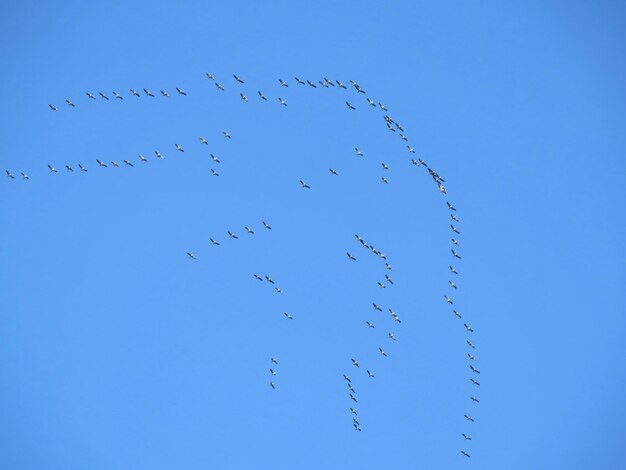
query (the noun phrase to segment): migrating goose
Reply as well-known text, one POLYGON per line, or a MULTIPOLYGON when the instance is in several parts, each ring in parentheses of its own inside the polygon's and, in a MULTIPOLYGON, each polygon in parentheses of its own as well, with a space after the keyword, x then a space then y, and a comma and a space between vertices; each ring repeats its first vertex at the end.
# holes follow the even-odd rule
POLYGON ((51 104, 49 104, 50 109, 54 111, 58 111, 58 109, 56 108, 57 107, 51 104))
POLYGON ((272 381, 270 381, 270 385, 273 389, 277 388, 275 386, 275 383, 272 381))
POLYGON ((267 275, 265 275, 265 278, 269 283, 274 284, 275 284, 275 283, 272 278, 267 275))
POLYGON ((248 234, 254 234, 254 230, 249 227, 245 226, 244 228, 248 234))
POLYGON ((448 280, 450 281, 448 281, 451 287, 455 289, 457 289, 457 288, 456 284, 452 281, 448 280))
POLYGON ((369 370, 367 370, 368 377, 373 378, 375 377, 374 373, 373 373, 369 370))
POLYGON ((469 436, 464 433, 462 433, 462 437, 463 436, 465 440, 472 440, 470 436, 469 436))
POLYGON ((357 156, 363 156, 363 152, 358 148, 355 147, 355 152, 357 156))
POLYGON ((392 333, 388 333, 389 338, 394 341, 398 340, 397 339, 397 337, 392 333))
POLYGON ((113 91, 113 95, 114 95, 116 99, 119 99, 123 100, 123 96, 118 93, 119 92, 113 91))
POLYGON ((140 160, 144 162, 147 162, 148 161, 146 157, 142 155, 139 155, 140 160))
POLYGON ((219 176, 219 173, 213 169, 211 168, 210 170, 212 174, 212 176, 219 176))
POLYGON ((453 300, 446 295, 444 295, 444 298, 448 304, 453 304, 453 300))
POLYGON ((99 166, 107 168, 107 165, 102 161, 98 159, 96 159, 96 160, 99 165, 99 166))
POLYGON ((352 393, 356 394, 356 391, 351 384, 352 383, 348 383, 348 388, 352 393))
POLYGON ((351 393, 349 394, 351 399, 356 403, 358 403, 358 401, 355 396, 351 393))
POLYGON ((186 95, 188 94, 185 91, 178 87, 176 87, 176 91, 181 95, 187 96, 186 95))
POLYGON ((302 180, 300 180, 300 183, 303 189, 310 189, 310 186, 302 180))
POLYGON ((161 93, 163 97, 168 97, 169 99, 170 95, 167 91, 161 90, 160 89, 160 93, 161 93))
POLYGON ((279 82, 281 86, 286 87, 288 87, 288 84, 284 81, 282 79, 278 79, 279 82))
POLYGON ((271 357, 271 362, 278 365, 278 361, 275 357, 271 357))
POLYGON ((380 347, 378 348, 379 350, 379 352, 383 357, 387 357, 387 355, 384 350, 380 347))
POLYGON ((227 231, 227 232, 229 236, 230 237, 234 239, 238 239, 238 236, 234 233, 230 231, 227 231))
POLYGON ((383 177, 381 178, 383 182, 383 183, 388 184, 389 184, 389 180, 388 182, 387 178, 383 177))
POLYGON ((366 321, 366 323, 369 329, 370 328, 375 328, 375 325, 372 323, 368 321, 366 321))
POLYGON ((176 151, 184 152, 184 150, 179 144, 175 144, 176 151))
POLYGON ((356 258, 348 252, 346 252, 346 254, 350 260, 355 261, 356 261, 356 258))
POLYGON ((55 173, 59 172, 58 171, 57 169, 52 166, 52 165, 49 164, 47 165, 50 171, 50 172, 55 173))
POLYGON ((298 83, 302 85, 305 85, 305 82, 297 77, 294 77, 297 82, 298 83))
POLYGON ((134 166, 130 161, 125 159, 126 160, 123 160, 124 163, 129 166, 134 167, 134 166))
POLYGON ((217 163, 221 163, 221 162, 218 157, 211 153, 210 155, 212 160, 213 161, 217 163))
POLYGON ((67 99, 65 100, 68 105, 72 107, 75 107, 75 105, 71 100, 67 99))
POLYGON ((476 379, 470 378, 470 381, 474 384, 478 386, 480 386, 480 383, 475 380, 476 379))
POLYGON ((162 160, 164 159, 163 155, 158 151, 153 152, 155 153, 156 157, 162 160))
POLYGON ((337 85, 341 88, 343 89, 347 89, 347 88, 341 81, 337 80, 336 81, 337 85))
POLYGON ((225 138, 232 139, 232 138, 229 132, 227 131, 223 131, 223 134, 225 138))
POLYGON ((454 266, 450 265, 449 267, 451 272, 458 275, 458 272, 454 266))
POLYGON ((286 106, 287 106, 287 104, 285 100, 280 97, 278 97, 278 99, 281 105, 286 106))
POLYGON ((475 349, 475 345, 469 340, 466 340, 467 345, 471 348, 474 349, 475 349))
POLYGON ((210 237, 210 241, 212 245, 217 246, 221 245, 220 244, 218 241, 210 237))
POLYGON ((453 310, 453 313, 460 319, 462 318, 461 314, 456 310, 453 310))
POLYGON ((238 76, 234 74, 233 75, 234 79, 238 82, 242 84, 245 82, 238 76))
POLYGON ((350 377, 345 374, 343 374, 344 381, 345 380, 349 382, 351 382, 351 381, 350 377))
POLYGON ((467 331, 470 332, 474 332, 473 328, 469 325, 465 323, 464 324, 464 325, 467 331))
POLYGON ((263 223, 264 228, 269 229, 270 229, 271 231, 272 227, 264 221, 262 221, 262 225, 263 223))
POLYGON ((474 402, 479 403, 479 400, 474 396, 470 396, 470 399, 474 402))
POLYGON ((86 92, 86 94, 90 99, 94 99, 95 100, 96 98, 92 93, 88 92, 86 92))
POLYGON ((359 366, 359 362, 353 358, 351 358, 351 360, 354 366, 355 365, 357 367, 361 367, 359 366))
POLYGON ((352 110, 353 110, 357 109, 351 104, 347 101, 345 102, 348 108, 352 110))
POLYGON ((240 93, 240 95, 241 99, 245 102, 248 102, 248 99, 246 95, 242 93, 240 93))
POLYGON ((469 458, 470 457, 471 457, 469 453, 463 450, 461 450, 461 453, 465 456, 469 458))
POLYGON ((224 91, 225 90, 223 86, 219 83, 216 82, 215 84, 217 88, 221 91, 224 91))
POLYGON ((469 421, 474 422, 474 419, 470 416, 465 414, 464 417, 469 421))
POLYGON ((384 162, 382 163, 381 164, 383 168, 384 169, 388 171, 390 170, 389 166, 385 163, 384 162))
POLYGON ((274 371, 271 367, 269 370, 272 376, 276 376, 277 375, 276 371, 274 371))
MULTIPOLYGON (((29 178, 28 174, 27 174, 23 172, 20 173, 24 180, 29 180, 29 178)), ((12 178, 12 175, 11 176, 12 178)))
POLYGON ((451 251, 456 258, 461 259, 461 256, 453 249, 451 249, 451 251))
POLYGON ((387 286, 379 281, 377 281, 378 286, 381 288, 386 288, 387 286))
POLYGON ((71 165, 67 164, 65 166, 68 171, 72 172, 74 171, 71 165))
POLYGON ((368 102, 371 106, 376 107, 376 103, 372 100, 370 98, 366 98, 368 102))
POLYGON ((454 225, 450 224, 451 230, 455 233, 460 234, 460 233, 456 227, 454 225))
POLYGON ((389 282, 390 284, 394 284, 394 283, 392 279, 389 275, 385 274, 385 277, 388 283, 389 282))
POLYGON ((155 95, 149 90, 145 88, 143 88, 144 93, 148 96, 153 97, 155 97, 155 95))
POLYGON ((459 220, 454 214, 450 214, 451 219, 454 221, 459 222, 459 220))
POLYGON ((475 356, 471 355, 473 354, 467 353, 467 355, 471 360, 476 361, 476 360, 475 356))
POLYGON ((391 271, 393 271, 392 266, 388 263, 384 263, 386 264, 386 268, 391 271))
POLYGON ((438 184, 438 187, 441 192, 445 194, 447 194, 447 192, 445 188, 442 184, 438 184))
POLYGON ((382 311, 382 310, 380 306, 375 303, 372 303, 372 304, 375 309, 375 310, 383 312, 382 311))
POLYGON ((286 312, 284 312, 284 314, 288 320, 292 320, 294 318, 291 315, 286 312))
POLYGON ((415 149, 409 145, 407 145, 407 148, 410 153, 415 153, 415 149))
POLYGON ((310 81, 308 80, 306 81, 309 86, 315 88, 317 88, 317 86, 313 83, 310 81))
POLYGON ((135 89, 131 88, 130 90, 133 95, 137 97, 140 97, 141 96, 135 89))
POLYGON ((9 178, 14 179, 15 179, 14 175, 8 170, 5 170, 6 173, 9 178))
POLYGON ((104 93, 100 92, 99 91, 99 95, 104 99, 109 100, 109 99, 104 93))
POLYGON ((418 159, 420 163, 420 164, 426 167, 428 167, 428 166, 424 160, 420 158, 418 159))
POLYGON ((279 294, 281 294, 283 292, 281 288, 279 287, 275 287, 276 292, 279 294))
POLYGON ((258 280, 262 282, 263 280, 263 278, 257 274, 254 274, 254 277, 258 280))
POLYGON ((261 91, 258 91, 259 97, 264 100, 267 101, 267 99, 261 91))
POLYGON ((85 167, 81 164, 78 165, 81 172, 86 172, 88 171, 86 167, 85 167))
POLYGON ((378 102, 380 108, 382 109, 380 110, 387 111, 388 111, 388 107, 387 109, 383 104, 379 102, 379 104, 378 102))
POLYGON ((470 364, 469 366, 472 371, 473 372, 479 374, 480 374, 480 371, 472 365, 470 364))
POLYGON ((213 80, 214 80, 214 76, 213 75, 209 73, 205 73, 208 78, 208 79, 213 80))
POLYGON ((196 260, 197 259, 194 253, 188 252, 187 251, 187 255, 190 256, 188 257, 194 260, 196 260))
POLYGON ((356 415, 358 414, 356 409, 351 407, 350 408, 351 414, 352 412, 355 416, 356 415))
POLYGON ((329 172, 330 170, 331 174, 335 175, 339 175, 336 169, 330 168, 329 167, 329 172))
POLYGON ((203 137, 201 137, 203 136, 199 137, 199 139, 201 143, 201 144, 208 145, 208 141, 203 137))
POLYGON ((455 211, 457 210, 452 204, 447 201, 446 202, 446 203, 449 209, 455 211))

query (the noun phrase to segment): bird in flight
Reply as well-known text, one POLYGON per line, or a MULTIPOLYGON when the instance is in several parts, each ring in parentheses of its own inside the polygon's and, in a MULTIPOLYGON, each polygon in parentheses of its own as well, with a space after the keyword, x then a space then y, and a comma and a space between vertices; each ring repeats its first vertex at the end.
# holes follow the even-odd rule
POLYGON ((72 172, 74 171, 71 165, 67 164, 65 166, 68 171, 72 172))
POLYGON ((156 157, 162 160, 164 159, 163 155, 158 151, 153 152, 155 153, 156 157))
POLYGON ((379 353, 382 355, 380 356, 387 357, 387 355, 385 351, 380 347, 377 349, 379 349, 379 353))
POLYGON ((475 380, 476 379, 470 378, 470 381, 474 384, 478 386, 480 386, 480 383, 475 380))
POLYGON ((271 230, 272 228, 271 226, 264 221, 262 223, 264 227, 265 228, 271 230))
POLYGON ((225 138, 232 139, 232 138, 229 132, 227 131, 223 131, 223 134, 225 138))
POLYGON ((464 417, 469 421, 474 422, 474 419, 470 416, 465 414, 464 417))
POLYGON ((271 362, 278 365, 278 361, 275 357, 271 357, 271 362))
POLYGON ((130 90, 133 95, 137 97, 140 97, 141 96, 135 89, 131 88, 130 90))
POLYGON ((270 385, 273 389, 277 388, 275 386, 275 383, 271 381, 270 384, 270 385))
POLYGON ((302 180, 300 180, 300 183, 303 189, 310 189, 310 186, 302 180))
POLYGON ((368 377, 373 378, 375 377, 374 373, 373 373, 369 370, 367 370, 368 377))
POLYGON ((446 295, 444 295, 444 298, 448 304, 453 304, 453 300, 449 297, 446 295))
POLYGON ((348 252, 346 252, 346 254, 350 260, 355 261, 356 261, 356 258, 348 252))
POLYGON ((352 104, 347 101, 345 102, 347 107, 348 107, 348 109, 354 110, 356 109, 352 104))
POLYGON ((58 109, 56 108, 57 107, 51 104, 49 104, 50 109, 54 111, 58 111, 58 109))
POLYGON ((282 79, 278 79, 279 82, 282 87, 288 87, 288 84, 284 81, 282 79))
POLYGON ((86 92, 86 95, 91 99, 95 100, 96 98, 92 93, 88 92, 86 92))
POLYGON ((389 338, 394 341, 396 341, 397 340, 396 336, 392 333, 388 333, 389 338))
POLYGON ((210 238, 210 241, 212 245, 220 246, 219 245, 221 244, 218 241, 212 238, 210 238))
POLYGON ((356 366, 356 367, 360 367, 359 364, 359 362, 353 358, 351 358, 352 364, 356 366))
POLYGON ((96 159, 96 160, 99 165, 99 166, 107 168, 107 165, 102 161, 98 159, 96 159))
POLYGON ((238 76, 234 74, 233 75, 234 79, 238 82, 242 84, 245 82, 238 76))
POLYGON ((219 173, 213 169, 210 169, 211 172, 213 176, 219 176, 219 173))
POLYGON ((123 160, 124 163, 129 166, 134 167, 134 166, 130 161, 125 159, 126 160, 123 160))
POLYGON ((199 139, 201 143, 201 144, 208 145, 208 141, 203 137, 199 137, 199 139))
POLYGON ((75 105, 71 100, 67 99, 65 100, 67 104, 71 107, 75 107, 75 105))
POLYGON ((479 400, 474 396, 470 396, 470 399, 474 402, 479 403, 479 400))
POLYGON ((14 175, 8 170, 5 170, 6 173, 9 178, 14 179, 15 179, 14 175))
POLYGON ((109 99, 103 92, 99 92, 99 95, 104 99, 109 100, 109 99))
POLYGON ((196 260, 197 259, 194 253, 188 252, 187 251, 187 255, 188 255, 190 259, 196 260))
POLYGON ((167 97, 167 98, 171 97, 169 93, 167 91, 161 90, 160 89, 160 93, 161 93, 163 97, 167 97))
POLYGON ((469 458, 470 456, 471 458, 470 454, 463 450, 461 450, 461 453, 465 456, 469 458))
POLYGON ((88 171, 86 167, 79 163, 79 165, 78 165, 81 172, 86 172, 88 171))
POLYGON ((373 302, 372 304, 375 309, 375 310, 383 312, 382 311, 382 310, 380 306, 373 302))
POLYGON ((369 329, 370 328, 375 328, 375 325, 369 321, 366 321, 366 323, 369 329))
POLYGON ((145 88, 143 88, 144 93, 148 96, 153 97, 155 97, 155 95, 149 90, 145 88))
POLYGON ((27 174, 23 172, 20 173, 24 180, 29 180, 29 178, 28 174, 27 174))
POLYGON ((258 91, 259 97, 264 100, 267 101, 267 99, 261 91, 258 91))
POLYGON ((50 172, 54 173, 58 173, 58 170, 51 165, 49 164, 47 165, 50 171, 50 172))
POLYGON ((187 96, 187 93, 185 91, 178 87, 176 87, 177 92, 181 95, 187 96))
POLYGON ((289 313, 285 312, 284 313, 285 317, 289 320, 292 320, 293 318, 289 313))
POLYGON ((297 77, 294 77, 297 82, 298 83, 302 85, 305 85, 305 82, 297 77))
POLYGON ((234 239, 238 239, 238 236, 234 233, 230 231, 227 231, 227 232, 229 236, 230 237, 234 239))
POLYGON ((355 147, 355 151, 357 156, 363 156, 363 152, 358 148, 355 147))
POLYGON ((221 91, 224 91, 225 90, 223 86, 219 83, 216 82, 215 84, 217 88, 221 91))
POLYGON ((458 272, 454 266, 450 265, 449 268, 451 272, 458 275, 458 272))
POLYGON ((179 144, 175 144, 176 151, 184 152, 184 150, 179 144))
POLYGON ((272 376, 276 376, 277 375, 276 371, 274 371, 271 367, 269 370, 272 376))
POLYGON ((254 230, 249 227, 245 226, 244 228, 248 234, 254 234, 254 230))
POLYGON ((119 92, 113 91, 113 94, 117 100, 118 99, 123 100, 123 96, 118 93, 119 92))
POLYGON ((451 249, 451 251, 453 254, 457 259, 461 259, 461 256, 453 249, 451 249))
POLYGON ((248 102, 249 101, 246 95, 242 93, 240 93, 240 95, 241 99, 245 102, 248 102))
POLYGON ((287 103, 283 98, 279 97, 278 98, 280 105, 287 106, 287 103))
POLYGON ((473 328, 469 325, 466 323, 464 323, 464 325, 467 331, 470 332, 474 332, 473 328))
POLYGON ((449 209, 455 211, 457 210, 452 204, 446 201, 446 203, 449 209))
POLYGON ((257 274, 254 274, 254 277, 258 280, 262 282, 263 280, 263 278, 257 274))

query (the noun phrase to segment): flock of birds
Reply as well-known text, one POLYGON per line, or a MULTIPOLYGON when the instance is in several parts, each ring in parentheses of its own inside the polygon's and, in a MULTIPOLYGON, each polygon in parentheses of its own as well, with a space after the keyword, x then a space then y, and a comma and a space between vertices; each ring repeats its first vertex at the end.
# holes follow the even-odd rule
MULTIPOLYGON (((452 313, 460 320, 467 335, 466 344, 469 349, 467 353, 471 387, 477 387, 481 384, 476 378, 481 373, 476 366, 475 345, 471 339, 474 328, 464 320, 460 312, 456 309, 452 294, 458 290, 457 280, 460 272, 455 265, 449 264, 449 270, 448 291, 442 296, 447 305, 451 306, 452 313)), ((385 266, 384 280, 378 281, 378 287, 384 289, 395 284, 391 274, 393 268, 384 253, 358 234, 354 236, 360 245, 383 262, 385 266)), ((460 221, 456 207, 451 202, 445 201, 450 214, 451 246, 450 252, 455 262, 462 259, 458 251, 460 231, 458 227, 460 221)), ((352 425, 357 432, 362 431, 356 404, 359 400, 350 375, 344 373, 343 378, 347 385, 349 398, 352 403, 349 408, 352 418, 352 425)), ((325 78, 316 82, 295 77, 295 86, 348 89, 347 85, 338 80, 333 81, 325 78)), ((403 127, 388 115, 383 114, 387 130, 398 135, 405 142, 409 155, 415 154, 415 150, 409 143, 403 127)), ((445 195, 447 191, 444 185, 445 180, 421 158, 411 158, 412 165, 426 168, 440 192, 445 195)), ((369 379, 375 379, 375 374, 370 366, 361 367, 360 361, 352 356, 349 363, 358 371, 364 371, 369 379)), ((276 389, 276 382, 278 359, 271 356, 270 377, 269 387, 276 389)), ((271 284, 275 291, 280 294, 282 290, 269 275, 253 274, 254 279, 271 284)), ((142 97, 154 98, 159 95, 146 88, 142 88, 143 94, 131 87, 130 92, 135 99, 142 97)), ((188 92, 176 86, 176 93, 172 94, 165 90, 160 90, 160 97, 170 99, 174 95, 186 97, 188 92)), ((388 112, 386 106, 365 96, 366 106, 388 112)), ((114 161, 106 162, 96 158, 98 168, 121 167, 120 163, 114 161)), ((391 307, 386 307, 392 320, 398 327, 402 320, 391 307)), ((207 77, 215 86, 218 91, 223 92, 226 88, 208 72, 207 77)), ((366 91, 356 81, 350 80, 351 87, 360 95, 366 95, 366 91)), ((476 420, 469 411, 463 415, 468 426, 476 420)), ((239 75, 232 75, 236 86, 244 85, 244 81, 239 75)), ((125 100, 124 96, 116 91, 112 91, 112 100, 125 100)), ((477 405, 480 399, 472 392, 468 398, 473 405, 477 405)), ((89 171, 86 164, 78 163, 76 168, 80 173, 89 171)), ((463 442, 472 441, 471 432, 462 432, 463 442)), ((238 95, 246 104, 251 98, 242 90, 238 95)), ((346 255, 349 262, 357 262, 357 257, 347 250, 346 255)), ((374 312, 384 313, 383 307, 372 301, 374 312)), ((345 105, 350 112, 356 110, 357 106, 346 100, 345 105)), ((311 190, 311 186, 301 178, 300 185, 303 190, 311 190)), ((129 167, 134 167, 136 162, 124 158, 122 164, 129 167)), ((268 102, 268 98, 262 91, 257 90, 258 99, 268 102)), ((394 332, 388 332, 386 336, 392 342, 398 341, 394 332)), ((64 165, 66 172, 75 172, 75 167, 69 163, 64 165)), ((368 319, 364 326, 369 329, 376 328, 374 322, 368 319)), ((280 88, 291 86, 286 80, 278 79, 280 88)), ((174 152, 185 152, 184 147, 174 143, 174 152)), ((287 106, 286 100, 277 95, 277 101, 280 106, 287 106)), ((107 94, 99 91, 98 95, 101 100, 111 100, 107 94)), ((186 255, 193 261, 199 260, 194 252, 190 251, 186 255)), ((70 99, 65 99, 68 108, 76 108, 76 104, 70 99)), ((220 164, 220 158, 211 152, 212 163, 220 164)), ((98 100, 96 94, 87 91, 88 100, 98 100)), ((58 173, 57 168, 52 164, 48 164, 49 173, 58 173)), ((227 230, 229 239, 239 239, 235 232, 227 230)), ((388 356, 381 345, 377 351, 382 358, 388 356)), ((364 153, 360 148, 355 147, 356 157, 363 157, 364 153)), ((210 243, 214 246, 219 246, 221 242, 211 236, 210 243)), ((24 171, 20 171, 21 178, 28 181, 31 177, 24 171)), ((159 151, 154 151, 155 157, 163 161, 164 155, 159 151)), ((139 154, 139 162, 148 163, 148 157, 139 154)), ((245 226, 246 234, 254 235, 254 228, 245 226)), ((200 135, 199 140, 201 145, 208 145, 208 140, 200 135)), ((232 139, 231 133, 226 130, 222 132, 225 139, 232 139)), ((54 104, 48 104, 49 108, 55 113, 60 109, 54 104)), ((7 168, 6 173, 8 178, 15 179, 15 175, 7 168)), ((273 230, 268 223, 262 221, 264 230, 273 230)), ((294 320, 290 313, 284 312, 285 320, 294 320)), ((470 453, 465 448, 460 451, 466 457, 470 458, 470 453)), ((328 168, 331 174, 336 176, 340 173, 333 168, 328 168)), ((382 162, 382 169, 389 171, 389 164, 382 162)), ((382 175, 381 180, 384 184, 389 184, 387 177, 382 175)), ((211 175, 220 176, 215 169, 211 168, 211 175)))

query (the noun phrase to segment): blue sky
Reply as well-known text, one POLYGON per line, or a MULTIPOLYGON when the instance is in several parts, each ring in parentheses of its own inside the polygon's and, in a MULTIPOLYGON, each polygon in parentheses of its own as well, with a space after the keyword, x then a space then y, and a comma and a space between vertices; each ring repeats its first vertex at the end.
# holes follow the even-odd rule
POLYGON ((342 2, 187 2, 181 5, 139 2, 12 2, 0 6, 1 97, 0 264, 0 467, 13 469, 416 468, 556 469, 623 468, 626 368, 623 259, 625 183, 624 7, 617 2, 342 2), (358 91, 297 85, 293 78, 355 80, 404 128, 415 155, 358 91), (448 287, 451 239, 448 199, 456 205, 459 231, 457 291, 448 287), (441 194, 424 168, 411 165, 410 157, 422 158, 444 178, 448 195, 441 194), (358 244, 355 232, 385 253, 394 270, 358 244), (469 369, 467 338, 475 344, 477 375, 469 369), (352 403, 342 373, 350 374, 359 402, 352 403), (128 89, 147 87, 158 96, 135 98, 128 89), (254 273, 272 277, 283 293, 253 278, 254 273), (454 317, 443 296, 451 295, 464 320, 454 317), (362 432, 354 431, 349 407, 356 405, 362 432), (106 93, 111 100, 90 100, 84 93, 106 93), (209 71, 226 89, 221 93, 205 75, 209 71), (396 310, 403 323, 394 323, 386 308, 396 310), (378 288, 389 273, 395 284, 378 288))

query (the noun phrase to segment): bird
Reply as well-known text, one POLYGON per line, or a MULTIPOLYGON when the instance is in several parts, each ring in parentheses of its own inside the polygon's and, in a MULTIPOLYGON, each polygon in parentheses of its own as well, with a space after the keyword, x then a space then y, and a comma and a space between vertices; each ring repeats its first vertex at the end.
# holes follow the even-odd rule
POLYGON ((438 184, 438 186, 439 190, 445 194, 447 194, 447 192, 445 188, 442 184, 438 184))
POLYGON ((480 374, 480 371, 472 365, 470 364, 469 366, 472 371, 473 372, 479 374, 480 374))
POLYGON ((300 180, 300 183, 303 189, 310 189, 310 186, 302 180, 300 180))
POLYGON ((264 100, 267 101, 267 99, 261 91, 258 91, 259 97, 264 100))
POLYGON ((167 91, 161 90, 160 89, 160 93, 161 93, 163 97, 168 97, 169 99, 170 95, 167 91))
POLYGON ((275 364, 278 364, 278 360, 274 357, 271 357, 271 362, 275 364))
POLYGON ((347 88, 341 81, 337 80, 336 81, 337 85, 341 88, 343 89, 347 89, 347 88))
POLYGON ((273 389, 277 388, 275 386, 275 383, 271 381, 270 380, 270 385, 273 389))
POLYGON ((263 280, 263 278, 257 274, 254 274, 254 277, 258 280, 262 282, 263 280))
POLYGON ((291 315, 286 312, 284 312, 284 314, 288 320, 292 320, 294 318, 291 315))
POLYGON ((451 272, 458 275, 458 272, 454 266, 450 265, 449 268, 451 272))
POLYGON ((392 333, 388 333, 389 338, 394 341, 396 341, 397 340, 396 336, 392 333))
POLYGON ((6 173, 9 178, 14 179, 15 179, 14 175, 8 170, 5 170, 6 173))
POLYGON ((139 155, 140 160, 144 161, 142 162, 146 162, 148 161, 146 157, 142 155, 139 155))
POLYGON ((58 109, 56 108, 57 107, 51 104, 49 104, 50 109, 54 111, 58 111, 58 109))
POLYGON ((51 165, 49 164, 47 165, 50 171, 50 172, 54 173, 58 173, 58 170, 51 165))
POLYGON ((88 92, 86 92, 86 94, 90 99, 94 99, 95 100, 96 98, 92 93, 88 92))
POLYGON ((243 101, 248 102, 248 99, 246 95, 242 93, 240 93, 240 96, 243 101))
POLYGON ((476 360, 475 356, 471 355, 473 354, 467 353, 467 355, 469 358, 470 359, 474 361, 476 361, 476 360))
POLYGON ((346 254, 350 260, 355 261, 356 261, 356 258, 348 252, 346 252, 346 254))
POLYGON ((238 236, 234 233, 230 231, 227 231, 227 232, 229 236, 230 237, 234 239, 238 239, 238 236))
POLYGON ((379 104, 378 102, 380 108, 382 109, 380 110, 387 111, 388 109, 383 104, 379 102, 379 104))
POLYGON ((223 131, 223 134, 225 138, 232 139, 232 138, 229 132, 227 131, 223 131))
POLYGON ((131 88, 130 90, 133 95, 137 97, 140 97, 141 96, 135 89, 131 88))
POLYGON ((351 392, 356 394, 356 391, 351 384, 352 383, 348 383, 348 388, 351 392))
POLYGON ((372 100, 370 98, 366 98, 368 102, 371 106, 376 107, 376 103, 372 100))
POLYGON ((188 257, 194 260, 196 260, 197 259, 194 253, 188 252, 187 251, 187 255, 190 256, 188 257))
POLYGON ((476 379, 470 378, 470 381, 474 384, 478 386, 480 386, 480 383, 475 380, 476 379))
POLYGON ((119 164, 115 161, 111 161, 111 164, 115 167, 119 167, 119 164))
POLYGON ((389 180, 388 182, 387 178, 383 177, 380 179, 384 182, 382 183, 389 184, 389 180))
POLYGON ((217 246, 221 245, 220 244, 218 241, 210 237, 210 241, 212 245, 217 246))
POLYGON ((201 143, 201 144, 208 145, 208 141, 203 137, 201 137, 203 136, 199 137, 199 139, 201 143))
POLYGON ((245 226, 244 228, 248 234, 254 234, 254 230, 249 227, 245 226))
POLYGON ((156 157, 162 160, 164 159, 163 155, 158 151, 153 152, 155 153, 156 157))
POLYGON ((206 74, 208 78, 208 79, 213 80, 214 80, 214 78, 212 74, 208 73, 206 73, 206 74))
POLYGON ((448 281, 451 287, 455 289, 457 289, 457 288, 456 284, 452 281, 448 280, 450 281, 448 281))
POLYGON ((464 433, 462 433, 462 437, 463 436, 465 440, 472 440, 470 436, 469 436, 464 433))
POLYGON ((218 157, 211 153, 210 155, 212 160, 213 161, 217 163, 221 163, 221 162, 218 157))
POLYGON ((275 287, 276 292, 279 294, 283 293, 282 292, 282 289, 279 287, 275 287))
POLYGON ((275 283, 272 278, 267 275, 265 275, 265 279, 272 284, 276 284, 275 283))
POLYGON ((470 396, 470 399, 474 402, 479 403, 479 400, 474 396, 470 396))
POLYGON ((349 394, 351 399, 356 403, 358 403, 358 401, 355 396, 351 393, 349 394))
POLYGON ((27 174, 23 172, 20 173, 24 180, 28 180, 30 179, 28 174, 27 174))
POLYGON ((470 332, 474 332, 473 328, 469 325, 466 323, 464 323, 464 325, 467 331, 470 332))
POLYGON ((363 156, 363 152, 358 148, 355 147, 355 151, 357 156, 363 156))
POLYGON ((343 374, 344 381, 345 380, 349 382, 351 382, 351 381, 350 377, 345 374, 343 374))
POLYGON ((219 83, 216 82, 215 84, 217 88, 221 91, 224 91, 225 90, 223 86, 219 83))
POLYGON ((176 151, 184 152, 184 150, 179 144, 175 144, 176 151))
POLYGON ((213 176, 219 176, 219 173, 213 169, 211 168, 210 170, 213 176))
POLYGON ((71 165, 67 164, 65 166, 68 171, 72 172, 74 171, 71 165))
POLYGON ((264 221, 262 221, 262 223, 264 227, 265 228, 271 230, 272 228, 271 226, 264 221))
POLYGON ((385 287, 387 286, 379 281, 377 281, 378 286, 381 288, 387 288, 385 287))
POLYGON ((278 79, 279 82, 282 87, 288 87, 288 84, 284 81, 282 79, 278 79))
POLYGON ((313 83, 310 81, 308 80, 306 81, 309 86, 315 88, 317 88, 317 86, 313 83))
POLYGON ((407 148, 410 153, 415 153, 415 149, 409 145, 407 145, 407 148))
POLYGON ((453 304, 453 300, 446 295, 444 295, 444 298, 448 304, 453 304))
POLYGON ((134 167, 134 165, 128 160, 123 160, 125 164, 129 166, 134 167))
POLYGON ((456 258, 461 259, 461 256, 453 249, 451 249, 451 251, 456 258))
POLYGON ((380 306, 375 303, 372 303, 374 308, 375 308, 375 310, 383 312, 382 311, 382 310, 380 306))
POLYGON ((186 95, 188 94, 185 91, 178 87, 176 87, 177 92, 181 95, 187 96, 186 95))
POLYGON ((469 421, 474 422, 474 419, 470 416, 465 414, 464 417, 469 421))
POLYGON ((428 166, 424 160, 420 158, 417 160, 421 163, 420 164, 426 167, 428 167, 428 166))
POLYGON ((377 349, 379 349, 379 353, 384 357, 387 357, 387 355, 385 351, 380 347, 377 349))
POLYGON ((461 450, 461 453, 465 456, 469 458, 471 457, 470 454, 463 450, 461 450))
POLYGON ((278 97, 279 103, 284 106, 287 106, 287 104, 285 100, 280 97, 278 97))
POLYGON ((466 342, 470 348, 475 349, 475 345, 471 342, 472 341, 466 340, 466 342))
POLYGON ((272 376, 276 376, 277 375, 276 371, 274 371, 271 367, 269 370, 272 376))
POLYGON ((385 163, 384 162, 382 163, 381 164, 383 168, 384 169, 388 171, 390 170, 389 166, 385 163))
POLYGON ((367 370, 368 377, 372 378, 375 377, 374 373, 373 373, 369 370, 367 370))
POLYGON ((113 91, 113 93, 116 99, 120 99, 123 100, 123 96, 118 93, 119 92, 113 91))
POLYGON ((369 321, 366 321, 366 323, 369 329, 370 328, 375 328, 375 325, 369 321))
POLYGON ((384 263, 386 264, 386 268, 391 271, 393 271, 392 266, 388 263, 384 263))
POLYGON ((459 220, 454 214, 450 214, 451 219, 454 221, 459 222, 459 220))
POLYGON ((385 274, 385 277, 388 283, 389 282, 390 284, 394 284, 394 283, 392 279, 389 275, 385 274))
POLYGON ((449 209, 455 211, 457 210, 450 202, 446 201, 446 203, 449 209))
POLYGON ((109 100, 109 99, 103 92, 99 92, 99 95, 104 99, 109 100))
POLYGON ((418 161, 414 159, 411 159, 412 164, 416 166, 419 166, 420 165, 418 161))
POLYGON ((354 366, 355 365, 357 367, 361 367, 359 366, 359 362, 353 358, 351 358, 351 360, 354 366))
POLYGON ((454 225, 450 224, 451 230, 455 233, 460 234, 460 233, 456 227, 454 225))
POLYGON ((242 84, 245 82, 238 76, 234 74, 233 75, 234 79, 238 82, 242 84))
POLYGON ((153 97, 155 97, 155 95, 149 90, 145 88, 143 88, 144 93, 148 96, 153 97))
POLYGON ((96 159, 96 160, 99 165, 99 166, 107 168, 107 165, 102 161, 98 159, 96 159))
POLYGON ((358 423, 353 423, 353 425, 355 428, 355 430, 360 432, 361 430, 361 429, 358 423))
POLYGON ((81 172, 86 172, 88 171, 86 167, 85 167, 81 164, 78 165, 81 172))
POLYGON ((461 314, 456 310, 453 310, 453 313, 460 319, 462 318, 461 314))
POLYGON ((75 105, 71 100, 67 99, 65 99, 66 102, 69 106, 74 107, 75 107, 75 105))
POLYGON ((350 411, 355 415, 358 415, 357 410, 354 408, 350 407, 350 411))
POLYGON ((305 85, 305 82, 297 77, 294 77, 297 82, 298 83, 302 85, 305 85))
POLYGON ((347 101, 345 102, 348 108, 352 110, 353 110, 357 109, 351 104, 347 101))

